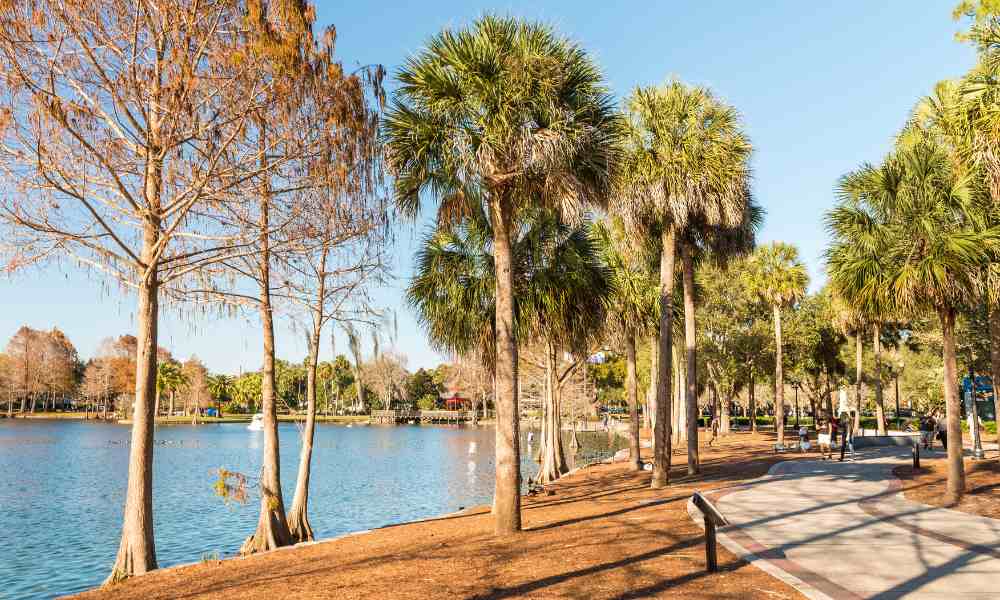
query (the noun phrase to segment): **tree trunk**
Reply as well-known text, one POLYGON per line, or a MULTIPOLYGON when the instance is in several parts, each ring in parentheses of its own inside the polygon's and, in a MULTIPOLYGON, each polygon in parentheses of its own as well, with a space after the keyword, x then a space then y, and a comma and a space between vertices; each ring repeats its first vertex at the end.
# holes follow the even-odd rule
POLYGON ((496 334, 496 396, 495 491, 493 507, 495 535, 508 535, 521 531, 520 491, 521 483, 520 465, 517 342, 514 329, 512 264, 510 234, 512 228, 509 207, 505 206, 503 198, 494 197, 491 202, 491 216, 494 233, 494 254, 496 278, 496 303, 495 312, 496 334))
POLYGON ((169 416, 173 416, 175 409, 175 392, 171 388, 169 396, 169 416))
POLYGON ((677 452, 684 439, 685 428, 683 418, 684 412, 683 407, 685 391, 683 376, 682 352, 678 348, 674 348, 672 355, 672 386, 671 409, 672 420, 670 429, 672 449, 677 452))
POLYGON ((560 402, 561 390, 557 376, 558 360, 556 348, 551 339, 546 339, 546 367, 545 398, 543 414, 544 423, 541 442, 541 465, 537 480, 544 485, 556 480, 568 471, 561 439, 561 412, 560 402))
POLYGON ((675 267, 675 232, 672 224, 665 224, 661 236, 660 293, 659 352, 656 403, 656 421, 654 427, 655 448, 654 457, 654 467, 651 483, 651 489, 659 489, 668 485, 671 460, 670 436, 672 385, 671 361, 673 341, 672 332, 673 300, 673 290, 675 267))
POLYGON ((783 365, 782 331, 781 314, 781 307, 778 305, 774 305, 773 310, 776 346, 775 363, 775 427, 777 434, 777 442, 780 446, 784 444, 784 431, 785 427, 783 365))
POLYGON ((755 394, 755 386, 754 375, 751 368, 748 385, 748 410, 750 422, 750 429, 752 433, 757 433, 758 428, 756 419, 757 413, 757 408, 755 394))
POLYGON ((276 408, 274 328, 270 291, 269 194, 265 184, 261 199, 259 223, 260 313, 263 329, 263 363, 261 387, 264 434, 264 451, 260 477, 261 498, 260 515, 255 533, 246 539, 240 551, 243 556, 292 544, 292 540, 286 519, 280 480, 280 463, 276 408))
MULTIPOLYGON (((291 537, 294 542, 314 541, 314 535, 308 516, 308 498, 312 451, 315 428, 316 404, 316 380, 321 329, 321 323, 318 316, 314 316, 314 324, 310 339, 310 350, 307 368, 307 412, 305 425, 302 435, 299 467, 295 491, 291 508, 287 516, 287 521, 291 537)), ((320 290, 318 296, 321 300, 324 296, 324 281, 321 275, 319 286, 320 290)))
MULTIPOLYGON (((138 289, 135 400, 129 457, 128 480, 124 510, 121 541, 115 562, 105 584, 113 584, 129 577, 157 569, 153 524, 153 453, 157 364, 158 292, 158 273, 154 260, 155 250, 159 237, 159 222, 149 218, 144 225, 142 259, 149 266, 147 276, 141 281, 138 289)), ((158 178, 159 170, 153 170, 149 185, 157 189, 146 191, 159 199, 158 178)))
POLYGON ((687 459, 688 475, 700 473, 700 465, 698 445, 698 434, 699 416, 697 394, 696 309, 694 294, 694 266, 690 243, 683 243, 682 248, 682 270, 684 305, 686 365, 686 415, 687 437, 687 459))
MULTIPOLYGON (((659 336, 655 335, 650 338, 650 381, 646 393, 645 427, 653 431, 656 418, 656 396, 658 388, 658 366, 659 336)), ((655 435, 651 434, 651 447, 655 449, 655 435)))
POLYGON ((855 337, 856 351, 856 382, 855 387, 856 413, 854 419, 854 430, 856 431, 860 429, 863 404, 862 388, 863 382, 863 342, 860 328, 855 337))
POLYGON ((957 381, 957 368, 955 338, 955 310, 950 307, 939 309, 942 327, 944 371, 943 389, 946 407, 947 433, 947 456, 948 466, 947 497, 950 502, 958 502, 965 493, 965 478, 963 456, 963 444, 961 422, 961 404, 955 385, 957 381))
POLYGON ((640 455, 639 417, 638 410, 636 364, 636 344, 634 332, 628 331, 625 338, 626 362, 626 391, 630 417, 630 460, 634 470, 642 470, 642 463, 640 455))
MULTIPOLYGON (((720 434, 727 435, 731 433, 731 421, 730 417, 732 398, 727 391, 727 395, 721 403, 720 412, 720 434)), ((727 387, 726 390, 731 389, 727 387)))
POLYGON ((876 409, 877 429, 878 435, 886 435, 886 428, 883 392, 881 377, 881 346, 880 325, 873 325, 873 346, 875 370, 874 379, 876 409))
MULTIPOLYGON (((826 410, 828 418, 833 418, 833 404, 832 395, 833 391, 831 387, 830 375, 829 371, 825 371, 825 384, 826 410)), ((817 433, 818 431, 818 425, 817 427, 817 433)))
POLYGON ((813 429, 818 431, 818 409, 816 399, 810 393, 809 397, 810 409, 812 414, 813 422, 813 429))
MULTIPOLYGON (((1000 390, 997 389, 1000 384, 1000 309, 995 302, 989 302, 989 323, 991 372, 994 392, 994 414, 996 422, 1000 425, 1000 390)), ((997 438, 998 450, 1000 450, 1000 426, 997 427, 997 438)), ((1000 458, 1000 452, 998 452, 998 458, 1000 458)))

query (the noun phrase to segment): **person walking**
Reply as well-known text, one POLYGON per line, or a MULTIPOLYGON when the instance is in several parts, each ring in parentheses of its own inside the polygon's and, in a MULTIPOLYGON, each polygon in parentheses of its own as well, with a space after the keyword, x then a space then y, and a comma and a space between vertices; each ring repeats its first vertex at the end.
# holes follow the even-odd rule
POLYGON ((943 451, 947 452, 948 447, 947 438, 947 424, 946 419, 938 418, 936 421, 937 436, 940 440, 942 444, 943 451))
POLYGON ((840 424, 838 419, 831 415, 828 422, 829 428, 829 441, 827 458, 832 460, 833 447, 836 442, 837 441, 840 429, 840 424))
POLYGON ((925 450, 930 450, 933 443, 933 439, 935 431, 935 424, 933 418, 929 415, 923 415, 920 420, 919 425, 922 445, 925 450))
MULTIPOLYGON (((841 436, 840 462, 844 461, 846 450, 851 438, 851 426, 852 420, 849 413, 842 413, 841 418, 842 419, 841 436)), ((853 445, 851 449, 853 459, 853 445)))

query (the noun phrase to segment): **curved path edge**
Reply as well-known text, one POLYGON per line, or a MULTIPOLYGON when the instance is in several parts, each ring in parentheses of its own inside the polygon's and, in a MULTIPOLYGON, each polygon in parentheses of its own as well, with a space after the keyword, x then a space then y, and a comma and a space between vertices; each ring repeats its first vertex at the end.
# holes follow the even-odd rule
MULTIPOLYGON (((975 521, 994 520, 931 506, 904 497, 902 481, 894 474, 895 464, 883 462, 874 464, 880 472, 883 489, 878 493, 859 497, 854 504, 871 518, 914 535, 959 549, 972 556, 980 556, 987 560, 1000 560, 1000 549, 992 543, 993 537, 989 538, 990 544, 982 537, 959 535, 965 531, 930 529, 918 520, 913 519, 912 515, 929 511, 975 521)), ((794 587, 807 598, 819 600, 853 600, 865 597, 834 582, 827 577, 803 565, 786 555, 782 549, 765 547, 738 523, 718 529, 717 536, 721 544, 735 555, 794 587)), ((746 490, 770 478, 782 475, 787 466, 799 461, 782 461, 773 465, 764 476, 741 484, 706 492, 705 496, 715 503, 731 494, 746 490)), ((690 518, 704 529, 703 516, 689 499, 687 507, 690 518)))

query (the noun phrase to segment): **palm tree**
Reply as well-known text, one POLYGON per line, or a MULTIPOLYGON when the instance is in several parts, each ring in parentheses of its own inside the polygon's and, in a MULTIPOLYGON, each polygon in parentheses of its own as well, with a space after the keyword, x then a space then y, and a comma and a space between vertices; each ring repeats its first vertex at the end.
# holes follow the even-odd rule
POLYGON ((618 151, 621 124, 599 69, 577 45, 557 35, 549 26, 487 15, 461 31, 445 30, 430 39, 425 49, 409 59, 397 75, 399 86, 383 123, 387 164, 394 176, 393 189, 396 204, 404 214, 416 215, 423 190, 435 196, 442 220, 466 212, 470 204, 479 202, 486 206, 494 234, 494 256, 496 264, 496 479, 494 505, 494 531, 499 535, 520 531, 519 415, 511 249, 512 235, 525 208, 544 203, 575 213, 588 204, 600 204, 607 194, 618 151))
MULTIPOLYGON (((668 483, 670 458, 669 435, 672 364, 672 311, 665 308, 672 306, 677 244, 680 243, 689 283, 688 292, 693 291, 693 246, 698 240, 697 232, 713 226, 737 227, 744 216, 747 201, 750 145, 740 130, 738 117, 733 109, 718 101, 704 88, 691 88, 677 81, 658 87, 636 88, 626 101, 629 120, 629 153, 622 166, 616 208, 632 232, 644 237, 658 237, 660 244, 660 313, 654 465, 651 487, 658 488, 668 483)), ((692 305, 687 314, 686 334, 689 365, 695 365, 694 330, 694 311, 692 305)), ((687 392, 688 412, 697 414, 696 389, 690 384, 696 381, 696 368, 689 368, 687 392)), ((689 436, 689 470, 697 471, 697 420, 688 418, 696 434, 689 436)))
POLYGON ((698 454, 698 426, 696 330, 696 299, 694 285, 695 263, 699 255, 712 249, 723 252, 732 249, 742 251, 745 247, 725 244, 710 248, 717 237, 721 240, 746 239, 740 236, 715 235, 720 231, 738 230, 749 226, 749 243, 752 248, 755 227, 760 222, 744 221, 760 211, 749 208, 751 200, 749 188, 751 144, 743 132, 737 110, 714 97, 708 88, 687 86, 674 81, 666 90, 666 102, 675 109, 668 114, 677 121, 669 125, 678 156, 674 168, 683 168, 688 173, 680 175, 688 184, 688 193, 683 196, 685 219, 679 221, 678 239, 681 257, 684 305, 687 447, 688 474, 695 474, 700 470, 698 454))
MULTIPOLYGON (((538 210, 518 228, 512 241, 512 264, 514 268, 514 308, 516 339, 540 339, 545 348, 544 361, 546 373, 543 424, 540 445, 541 468, 537 479, 542 483, 552 482, 568 470, 561 442, 561 390, 589 355, 587 349, 600 333, 609 284, 607 270, 600 261, 593 241, 588 237, 586 224, 574 227, 561 222, 552 211, 538 210), (576 351, 575 359, 564 370, 559 367, 559 355, 566 349, 576 351)), ((433 345, 446 352, 485 357, 485 367, 493 373, 490 349, 495 347, 495 259, 491 253, 493 234, 487 214, 474 208, 462 222, 431 232, 418 253, 415 276, 406 293, 433 345)))
MULTIPOLYGON (((854 335, 856 347, 856 410, 854 428, 859 429, 862 409, 862 385, 863 381, 862 354, 864 332, 869 326, 872 334, 875 371, 872 378, 875 394, 877 429, 879 435, 886 435, 885 411, 882 385, 881 344, 883 327, 899 311, 893 304, 894 297, 892 293, 871 294, 861 297, 853 297, 851 289, 840 289, 834 284, 835 325, 844 333, 854 335)), ((855 260, 862 260, 868 263, 871 269, 868 276, 870 286, 889 286, 884 259, 884 249, 879 246, 879 240, 872 239, 868 230, 860 228, 840 231, 842 244, 846 243, 850 248, 838 247, 837 253, 851 252, 855 260)), ((841 197, 849 197, 858 184, 855 173, 841 179, 837 186, 841 197)), ((829 264, 831 269, 839 268, 842 262, 836 259, 829 264)))
POLYGON ((846 176, 839 205, 826 218, 834 240, 826 255, 832 283, 866 308, 894 301, 910 314, 926 308, 936 312, 942 325, 944 373, 943 386, 946 406, 948 439, 948 499, 956 501, 964 494, 965 483, 962 453, 961 408, 955 384, 957 380, 955 322, 958 309, 979 288, 983 268, 995 258, 1000 245, 1000 229, 991 223, 988 201, 971 191, 969 177, 961 171, 939 136, 918 122, 912 122, 899 137, 894 152, 878 166, 867 165, 846 176), (867 230, 872 248, 878 250, 880 264, 873 264, 872 253, 851 245, 857 230, 867 230))
POLYGON ((651 335, 655 332, 659 318, 658 292, 655 279, 640 259, 641 254, 631 247, 633 241, 628 238, 619 220, 609 219, 598 223, 593 228, 593 234, 605 264, 610 271, 610 290, 606 312, 608 333, 624 350, 626 361, 626 392, 630 415, 630 459, 635 470, 641 470, 638 405, 637 354, 637 340, 651 335))
MULTIPOLYGON (((832 302, 832 308, 833 326, 843 335, 853 337, 855 348, 855 414, 853 426, 855 430, 860 429, 861 417, 863 406, 863 384, 864 380, 863 355, 863 334, 869 323, 858 305, 844 298, 844 291, 837 289, 835 283, 831 287, 833 293, 832 302)), ((828 269, 836 269, 834 265, 828 263, 828 269)))
POLYGON ((218 417, 222 417, 222 410, 221 408, 223 399, 229 397, 232 391, 233 383, 232 377, 222 374, 217 374, 209 377, 207 381, 208 390, 211 395, 217 402, 217 407, 218 417))
POLYGON ((777 444, 784 445, 784 391, 781 313, 782 309, 792 305, 804 295, 808 281, 808 275, 804 266, 799 259, 797 249, 793 246, 780 241, 758 247, 747 263, 747 269, 744 273, 748 289, 772 308, 775 339, 775 423, 777 434, 777 444))
MULTIPOLYGON (((181 370, 180 365, 175 362, 170 361, 166 361, 159 364, 157 373, 156 388, 157 398, 162 393, 169 393, 169 401, 168 416, 173 416, 174 412, 174 403, 175 393, 187 384, 187 379, 181 370)), ((157 399, 157 406, 159 403, 157 399)))

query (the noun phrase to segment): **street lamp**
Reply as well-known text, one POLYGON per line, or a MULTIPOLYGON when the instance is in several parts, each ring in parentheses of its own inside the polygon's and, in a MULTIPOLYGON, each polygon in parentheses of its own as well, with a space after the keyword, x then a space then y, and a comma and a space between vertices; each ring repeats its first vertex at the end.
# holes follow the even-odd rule
POLYGON ((899 381, 899 376, 905 364, 901 361, 898 365, 898 369, 895 370, 895 396, 896 412, 897 430, 901 430, 900 411, 899 381))

